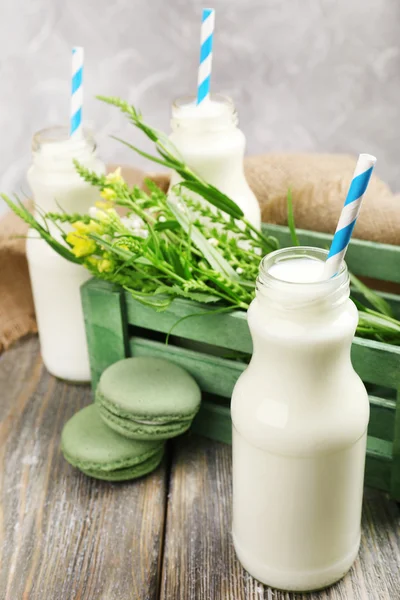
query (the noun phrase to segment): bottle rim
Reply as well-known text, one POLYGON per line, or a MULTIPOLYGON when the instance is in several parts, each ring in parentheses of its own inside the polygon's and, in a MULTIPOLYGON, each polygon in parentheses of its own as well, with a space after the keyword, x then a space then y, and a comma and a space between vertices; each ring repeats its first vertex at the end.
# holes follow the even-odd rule
POLYGON ((35 153, 39 152, 42 147, 47 144, 52 144, 69 141, 77 150, 84 147, 88 147, 93 152, 95 152, 97 146, 93 134, 91 127, 84 127, 82 136, 71 139, 70 136, 69 126, 65 125, 55 125, 53 126, 47 127, 35 132, 32 138, 32 152, 35 153))
POLYGON ((270 270, 273 265, 286 260, 300 258, 309 258, 325 262, 328 255, 328 250, 309 246, 297 246, 277 250, 265 256, 260 263, 256 287, 257 291, 275 303, 281 304, 284 308, 296 308, 322 302, 334 305, 341 304, 349 295, 349 276, 346 263, 343 261, 339 272, 333 277, 311 282, 298 282, 288 281, 278 278, 271 274, 270 270))
POLYGON ((174 131, 180 129, 195 131, 216 131, 226 129, 230 127, 238 125, 238 114, 231 98, 223 94, 211 94, 209 100, 205 100, 199 107, 196 103, 196 97, 191 95, 185 95, 174 100, 172 107, 172 113, 171 126, 174 131), (213 104, 222 107, 220 111, 212 112, 207 112, 207 107, 213 104), (185 107, 193 108, 185 114, 185 107))

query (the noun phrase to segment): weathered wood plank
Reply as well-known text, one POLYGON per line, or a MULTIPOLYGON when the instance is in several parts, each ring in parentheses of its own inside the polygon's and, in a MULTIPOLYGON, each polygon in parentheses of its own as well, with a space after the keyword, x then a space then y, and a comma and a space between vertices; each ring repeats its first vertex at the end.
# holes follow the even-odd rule
POLYGON ((208 442, 202 438, 193 435, 187 437, 176 445, 171 477, 167 516, 166 537, 162 571, 161 600, 376 600, 380 598, 394 600, 399 597, 400 581, 400 567, 399 532, 400 508, 379 492, 366 490, 364 501, 363 532, 360 555, 350 573, 340 583, 323 592, 305 595, 276 592, 258 583, 245 572, 236 559, 230 536, 231 524, 231 453, 228 445, 208 442))
MULTIPOLYGON (((366 241, 353 238, 346 254, 346 261, 350 270, 355 274, 382 280, 400 283, 400 246, 395 246, 366 241)), ((331 235, 298 229, 297 232, 301 245, 325 248, 329 248, 332 239, 331 235)), ((289 229, 283 226, 263 224, 263 230, 274 236, 279 240, 281 246, 292 246, 289 229)))
POLYGON ((68 465, 59 452, 59 442, 62 426, 73 413, 91 401, 91 392, 88 386, 69 385, 56 380, 45 372, 39 357, 37 339, 31 339, 10 349, 0 359, 0 598, 6 600, 155 600, 158 596, 159 566, 162 542, 166 489, 166 471, 164 465, 151 475, 136 482, 113 484, 90 479, 68 465))

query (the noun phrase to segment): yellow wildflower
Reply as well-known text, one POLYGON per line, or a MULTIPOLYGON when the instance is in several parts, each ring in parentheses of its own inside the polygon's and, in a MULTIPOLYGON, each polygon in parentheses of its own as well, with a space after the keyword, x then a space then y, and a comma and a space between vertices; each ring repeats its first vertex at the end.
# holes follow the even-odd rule
POLYGON ((99 261, 98 265, 98 269, 100 273, 104 272, 108 272, 112 271, 114 266, 114 262, 112 260, 106 259, 102 259, 104 260, 99 261))
POLYGON ((121 174, 121 167, 118 167, 115 171, 108 174, 105 178, 105 180, 109 183, 124 183, 124 180, 121 174))
POLYGON ((107 210, 111 208, 112 208, 113 204, 110 202, 99 201, 95 202, 95 204, 96 207, 102 210, 107 210))
POLYGON ((94 241, 88 238, 81 234, 75 232, 71 232, 67 234, 66 241, 72 246, 71 250, 73 254, 77 257, 82 257, 90 255, 96 251, 96 245, 94 241))
POLYGON ((99 263, 101 259, 99 259, 93 256, 89 256, 86 260, 86 262, 92 266, 97 268, 99 263))
POLYGON ((87 224, 81 221, 78 221, 73 224, 73 226, 77 232, 81 234, 94 233, 99 233, 102 231, 101 226, 97 223, 92 220, 87 224))
POLYGON ((100 193, 101 197, 107 201, 111 201, 115 199, 117 195, 115 191, 111 188, 105 187, 100 193))

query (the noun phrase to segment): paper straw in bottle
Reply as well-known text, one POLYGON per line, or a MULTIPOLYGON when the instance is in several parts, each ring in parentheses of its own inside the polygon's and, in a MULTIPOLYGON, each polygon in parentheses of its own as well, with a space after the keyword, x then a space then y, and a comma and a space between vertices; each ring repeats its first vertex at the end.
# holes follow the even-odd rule
POLYGON ((84 51, 82 47, 74 47, 72 51, 72 78, 71 101, 70 126, 70 137, 73 138, 82 136, 82 114, 83 92, 83 67, 84 51))
POLYGON ((334 276, 339 272, 346 253, 357 218, 360 211, 363 196, 367 188, 376 160, 374 156, 367 154, 360 154, 358 160, 348 193, 342 210, 325 265, 324 278, 328 279, 334 276))
POLYGON ((200 60, 198 75, 197 105, 209 100, 210 96, 210 82, 212 66, 212 52, 215 17, 215 9, 205 8, 207 9, 203 9, 201 29, 201 37, 200 60))

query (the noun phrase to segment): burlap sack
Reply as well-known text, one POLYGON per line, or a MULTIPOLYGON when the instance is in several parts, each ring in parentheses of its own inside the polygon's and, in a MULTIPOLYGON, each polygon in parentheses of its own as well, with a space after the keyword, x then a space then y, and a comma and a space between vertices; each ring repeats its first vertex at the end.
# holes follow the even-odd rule
MULTIPOLYGON (((288 186, 292 189, 296 227, 330 233, 334 231, 354 169, 355 157, 341 155, 268 154, 262 156, 248 157, 245 162, 246 176, 261 205, 263 221, 278 224, 287 224, 286 204, 288 186)), ((26 235, 27 227, 15 215, 8 215, 0 221, 0 351, 22 336, 37 330, 26 260, 24 240, 13 237, 26 235)), ((357 237, 390 244, 400 244, 400 197, 393 195, 387 185, 373 175, 354 234, 357 237)), ((144 172, 127 167, 122 171, 129 184, 143 185, 144 172)), ((165 191, 168 187, 170 177, 166 174, 151 174, 151 178, 165 191)))
MULTIPOLYGON (((269 154, 246 158, 246 175, 251 186, 261 205, 263 221, 282 225, 287 223, 287 195, 288 187, 292 187, 295 222, 298 228, 313 230, 328 233, 334 233, 354 169, 356 158, 344 155, 297 154, 269 154)), ((400 195, 395 196, 387 185, 373 174, 353 234, 357 238, 396 245, 400 245, 400 195)))

